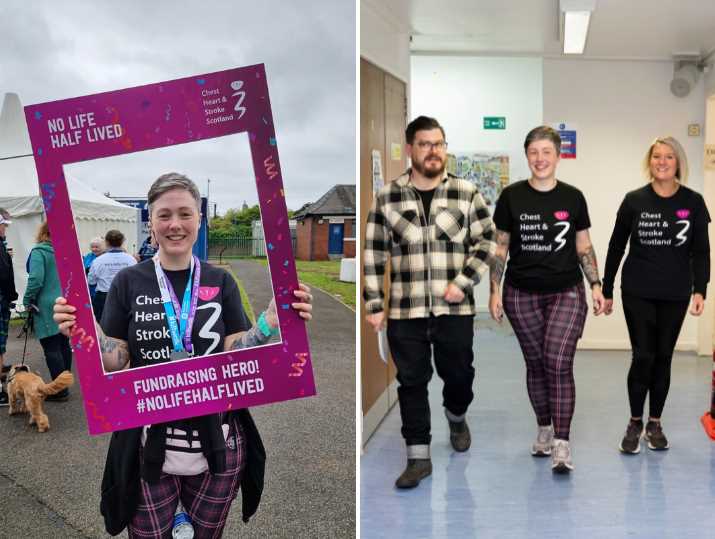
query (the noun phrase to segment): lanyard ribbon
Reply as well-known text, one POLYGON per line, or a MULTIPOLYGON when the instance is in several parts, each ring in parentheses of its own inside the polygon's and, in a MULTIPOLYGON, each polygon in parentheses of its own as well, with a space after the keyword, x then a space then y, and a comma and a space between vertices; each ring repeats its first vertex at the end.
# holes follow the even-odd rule
POLYGON ((161 294, 162 301, 166 314, 173 346, 175 352, 185 351, 192 355, 193 349, 191 341, 192 329, 196 314, 200 279, 200 263, 196 257, 192 256, 191 260, 189 278, 185 288, 181 305, 167 276, 161 267, 158 255, 154 255, 153 259, 157 280, 161 294), (177 322, 177 312, 179 321, 177 322))

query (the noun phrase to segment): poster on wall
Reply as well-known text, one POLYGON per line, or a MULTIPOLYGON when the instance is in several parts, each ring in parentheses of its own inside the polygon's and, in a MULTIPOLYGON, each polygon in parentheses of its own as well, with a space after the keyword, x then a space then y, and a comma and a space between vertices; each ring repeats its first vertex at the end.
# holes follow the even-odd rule
POLYGON ((704 168, 707 170, 715 170, 715 145, 711 144, 705 144, 704 163, 704 168))
POLYGON ((381 154, 379 150, 372 150, 372 186, 373 194, 376 194, 384 185, 384 179, 382 169, 381 154))
POLYGON ((488 206, 494 206, 502 190, 509 182, 509 156, 505 153, 475 152, 466 152, 462 153, 448 154, 447 171, 455 176, 466 179, 475 184, 488 206))
MULTIPOLYGON (((294 301, 293 291, 298 287, 274 125, 264 66, 260 64, 131 88, 27 106, 25 111, 42 198, 55 249, 63 296, 77 309, 71 339, 90 435, 315 395, 315 388, 305 323, 289 305, 294 301), (167 342, 167 328, 162 324, 150 330, 137 329, 128 346, 133 358, 142 358, 143 367, 109 371, 103 364, 65 177, 65 167, 82 161, 99 160, 103 166, 118 167, 116 157, 241 134, 234 142, 249 145, 254 174, 236 180, 256 187, 265 239, 269 277, 277 310, 278 332, 267 344, 223 352, 216 322, 221 315, 223 291, 232 288, 223 281, 208 282, 197 265, 189 309, 178 303, 183 325, 186 312, 198 335, 212 341, 204 354, 172 353, 170 347, 175 331, 167 342)), ((156 279, 153 285, 127 293, 136 324, 163 321, 161 305, 168 302, 156 279)))
POLYGON ((561 150, 560 159, 576 159, 577 155, 577 131, 574 125, 563 122, 553 124, 550 126, 557 130, 561 138, 561 150))

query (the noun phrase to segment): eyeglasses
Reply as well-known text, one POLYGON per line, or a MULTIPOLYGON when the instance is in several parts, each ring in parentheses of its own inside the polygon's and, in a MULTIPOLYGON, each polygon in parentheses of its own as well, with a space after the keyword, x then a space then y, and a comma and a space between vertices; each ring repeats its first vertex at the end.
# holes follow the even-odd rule
POLYGON ((446 149, 449 144, 445 141, 432 142, 426 141, 420 141, 415 144, 421 151, 434 150, 441 151, 446 149))

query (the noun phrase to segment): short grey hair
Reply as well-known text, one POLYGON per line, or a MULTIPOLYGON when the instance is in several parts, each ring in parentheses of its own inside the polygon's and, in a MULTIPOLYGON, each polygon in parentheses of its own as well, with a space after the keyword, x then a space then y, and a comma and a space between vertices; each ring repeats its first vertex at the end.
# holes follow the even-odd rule
POLYGON ((524 149, 527 153, 530 145, 537 140, 546 140, 552 142, 555 148, 557 156, 560 155, 562 142, 558 131, 549 126, 543 125, 531 130, 527 135, 524 142, 524 149))
POLYGON ((12 218, 11 217, 11 215, 9 211, 4 208, 1 208, 0 206, 0 214, 3 218, 8 219, 12 218))
POLYGON ((201 210, 201 198, 199 190, 196 184, 185 175, 174 172, 170 172, 161 176, 155 180, 148 192, 148 209, 150 217, 152 212, 152 205, 160 196, 169 191, 175 189, 182 189, 188 191, 195 200, 199 214, 201 210))

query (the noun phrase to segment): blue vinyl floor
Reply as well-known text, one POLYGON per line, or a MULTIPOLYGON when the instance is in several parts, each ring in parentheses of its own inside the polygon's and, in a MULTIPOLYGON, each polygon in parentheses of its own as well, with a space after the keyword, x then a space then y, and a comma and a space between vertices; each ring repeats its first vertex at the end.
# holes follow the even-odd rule
POLYGON ((475 342, 477 372, 475 400, 467 414, 473 443, 468 453, 456 454, 451 448, 441 402, 442 383, 435 373, 431 386, 433 474, 415 489, 402 492, 394 488, 394 481, 405 466, 405 449, 400 433, 399 406, 395 406, 365 447, 361 462, 361 538, 582 538, 715 539, 715 443, 706 436, 698 419, 709 406, 711 359, 678 352, 673 363, 671 389, 663 416, 663 428, 670 441, 670 451, 652 452, 643 444, 639 455, 622 455, 617 449, 629 416, 625 380, 630 352, 578 351, 575 363, 577 390, 576 411, 570 435, 575 470, 568 476, 553 476, 549 458, 533 458, 528 451, 537 431, 525 387, 525 367, 515 338, 508 328, 496 330, 490 322, 479 322, 475 342))

